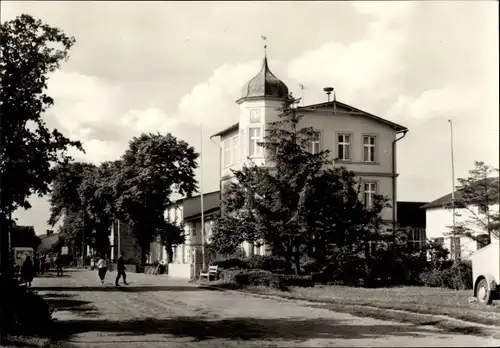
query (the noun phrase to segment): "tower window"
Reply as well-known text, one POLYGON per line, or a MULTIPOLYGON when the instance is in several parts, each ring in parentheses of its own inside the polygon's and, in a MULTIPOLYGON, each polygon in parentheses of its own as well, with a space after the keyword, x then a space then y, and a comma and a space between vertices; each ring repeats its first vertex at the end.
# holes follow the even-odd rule
POLYGON ((249 128, 249 156, 261 155, 262 153, 262 147, 261 147, 257 144, 262 141, 261 132, 261 128, 259 127, 257 128, 249 128))
POLYGON ((260 123, 260 109, 251 109, 250 112, 250 123, 260 123))

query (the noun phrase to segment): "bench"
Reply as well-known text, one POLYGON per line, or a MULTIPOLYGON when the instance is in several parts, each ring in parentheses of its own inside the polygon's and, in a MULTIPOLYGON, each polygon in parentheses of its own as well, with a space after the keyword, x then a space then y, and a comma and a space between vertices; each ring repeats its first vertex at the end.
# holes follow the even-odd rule
POLYGON ((215 279, 217 279, 218 273, 218 266, 209 266, 208 271, 206 272, 201 272, 200 275, 200 279, 203 279, 201 278, 206 277, 209 282, 212 275, 215 279))

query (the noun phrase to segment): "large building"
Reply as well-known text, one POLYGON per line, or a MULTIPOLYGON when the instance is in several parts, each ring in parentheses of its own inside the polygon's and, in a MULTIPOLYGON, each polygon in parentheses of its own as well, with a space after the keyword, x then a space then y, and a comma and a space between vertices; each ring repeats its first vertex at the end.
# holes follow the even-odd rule
MULTIPOLYGON (((380 194, 388 197, 391 202, 397 202, 396 142, 409 130, 405 127, 338 101, 298 107, 298 112, 304 116, 299 123, 299 127, 312 127, 317 131, 316 138, 312 140, 310 148, 314 153, 329 148, 335 166, 343 166, 356 173, 362 184, 363 196, 366 204, 370 204, 373 194, 380 194)), ((279 114, 278 110, 289 96, 288 87, 271 72, 268 65, 267 57, 265 57, 260 72, 242 87, 241 96, 236 102, 240 105, 239 122, 211 136, 220 138, 221 154, 221 189, 223 193, 225 184, 234 179, 231 170, 237 170, 251 161, 259 165, 267 163, 265 153, 258 143, 262 142, 268 122, 278 121, 279 114)), ((387 230, 391 231, 395 226, 396 209, 388 208, 383 211, 383 218, 387 225, 387 230)), ((244 247, 248 255, 255 251, 255 247, 245 243, 244 247)))

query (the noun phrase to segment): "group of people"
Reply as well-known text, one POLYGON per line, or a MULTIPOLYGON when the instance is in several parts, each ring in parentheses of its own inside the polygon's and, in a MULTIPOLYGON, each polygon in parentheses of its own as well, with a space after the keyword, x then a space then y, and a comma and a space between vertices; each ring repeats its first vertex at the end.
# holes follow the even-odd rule
MULTIPOLYGON (((126 281, 125 263, 123 257, 124 253, 122 251, 117 261, 117 276, 115 280, 115 286, 119 286, 119 281, 122 277, 124 285, 129 285, 126 281)), ((97 262, 98 275, 100 279, 102 284, 104 284, 106 274, 108 270, 108 262, 104 256, 101 254, 97 262)))
POLYGON ((42 254, 39 258, 35 255, 35 271, 41 274, 45 274, 43 273, 51 269, 56 268, 57 276, 63 276, 62 262, 62 258, 61 254, 57 253, 52 256, 48 254, 42 254))
POLYGON ((61 254, 57 254, 51 258, 50 255, 35 255, 32 261, 31 256, 27 255, 21 267, 20 271, 21 275, 28 286, 31 287, 32 282, 35 276, 36 277, 38 273, 43 274, 50 269, 51 266, 56 268, 57 276, 63 276, 62 259, 61 254))
MULTIPOLYGON (((28 254, 21 268, 21 275, 30 288, 31 284, 38 271, 42 274, 46 271, 48 271, 52 261, 55 266, 56 266, 57 276, 62 276, 63 274, 61 255, 57 254, 56 255, 53 260, 51 260, 49 255, 41 255, 39 259, 36 255, 33 262, 28 254)), ((122 277, 124 285, 128 285, 126 279, 125 264, 123 256, 124 254, 122 251, 117 261, 117 276, 115 280, 115 286, 119 286, 120 277, 121 279, 122 277)), ((97 262, 98 275, 103 285, 104 283, 106 274, 108 270, 108 262, 104 256, 101 254, 97 262)))

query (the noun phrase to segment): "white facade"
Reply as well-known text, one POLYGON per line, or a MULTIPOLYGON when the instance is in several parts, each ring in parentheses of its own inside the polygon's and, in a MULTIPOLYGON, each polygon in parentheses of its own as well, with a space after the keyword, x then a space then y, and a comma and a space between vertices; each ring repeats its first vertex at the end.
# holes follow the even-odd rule
MULTIPOLYGON (((452 257, 451 252, 455 249, 452 245, 452 238, 448 235, 452 231, 453 221, 453 214, 452 210, 442 207, 434 207, 426 209, 426 235, 428 239, 435 239, 442 238, 443 244, 450 252, 450 256, 452 257)), ((460 258, 464 259, 468 259, 471 254, 478 250, 478 243, 468 238, 462 237, 456 242, 457 250, 459 242, 460 258)), ((464 222, 473 216, 473 213, 478 214, 477 208, 471 207, 472 212, 465 209, 456 210, 461 216, 456 218, 456 223, 464 222)), ((473 225, 468 225, 468 227, 474 229, 477 235, 487 232, 473 225)), ((497 203, 489 208, 498 211, 499 205, 497 203)), ((492 243, 498 243, 498 239, 492 236, 492 243)))
MULTIPOLYGON (((311 127, 318 131, 319 136, 314 145, 314 149, 330 150, 331 159, 341 156, 345 156, 346 160, 339 160, 334 163, 338 166, 342 165, 355 172, 360 179, 369 199, 371 192, 389 197, 392 206, 393 191, 392 186, 392 143, 396 138, 397 134, 396 130, 384 123, 361 115, 355 115, 338 107, 335 117, 330 107, 312 111, 306 109, 299 112, 305 115, 299 124, 300 128, 311 127)), ((265 155, 263 149, 255 150, 255 134, 261 134, 259 141, 263 141, 263 136, 267 123, 277 119, 279 102, 275 101, 265 101, 257 102, 253 101, 241 103, 239 128, 221 136, 222 157, 221 164, 221 173, 223 182, 230 180, 232 175, 231 170, 241 169, 242 165, 250 162, 249 157, 258 165, 265 163, 265 155), (250 123, 252 113, 260 115, 260 122, 250 123)), ((383 220, 392 221, 392 208, 386 208, 382 213, 383 220)))
MULTIPOLYGON (((173 253, 172 262, 168 264, 168 274, 172 277, 190 279, 200 273, 203 264, 201 218, 195 219, 188 221, 184 221, 184 211, 182 203, 167 209, 165 216, 171 221, 180 224, 184 223, 185 242, 173 248, 173 253)), ((214 221, 214 214, 207 214, 204 219, 205 231, 205 246, 209 243, 212 233, 212 228, 214 221)), ((150 248, 162 248, 162 261, 167 264, 167 256, 165 247, 157 243, 152 243, 150 248)), ((215 259, 221 255, 215 255, 207 250, 205 250, 205 258, 207 265, 211 260, 215 259)))

